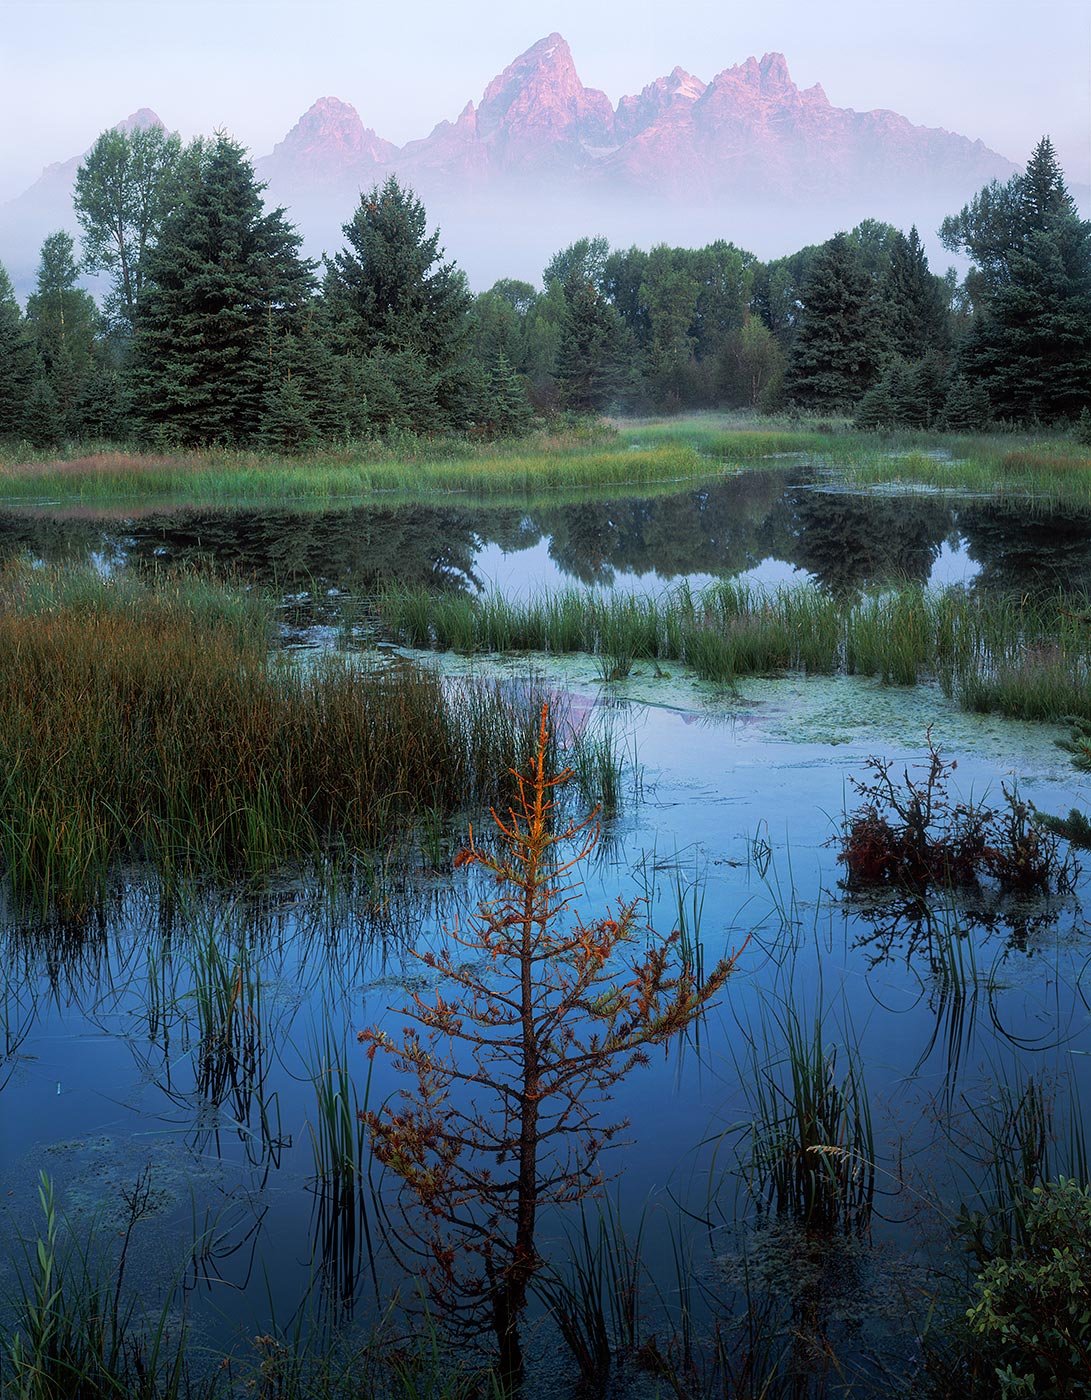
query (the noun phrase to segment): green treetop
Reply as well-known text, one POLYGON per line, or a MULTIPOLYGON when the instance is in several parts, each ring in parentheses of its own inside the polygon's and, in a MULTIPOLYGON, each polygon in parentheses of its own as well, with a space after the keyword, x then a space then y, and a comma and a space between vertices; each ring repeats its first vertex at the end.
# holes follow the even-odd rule
POLYGON ((90 272, 107 272, 113 281, 106 302, 106 310, 119 318, 125 328, 131 330, 143 280, 145 255, 155 240, 176 195, 182 147, 178 134, 169 134, 159 125, 127 132, 111 129, 102 133, 77 170, 73 203, 81 231, 84 267, 90 272))
POLYGON ((269 382, 276 374, 278 340, 297 331, 314 286, 313 265, 299 256, 301 239, 279 209, 266 213, 250 161, 238 144, 222 133, 187 166, 177 205, 163 222, 157 245, 148 251, 144 283, 137 309, 131 391, 142 432, 189 445, 214 442, 241 443, 259 436, 269 382))

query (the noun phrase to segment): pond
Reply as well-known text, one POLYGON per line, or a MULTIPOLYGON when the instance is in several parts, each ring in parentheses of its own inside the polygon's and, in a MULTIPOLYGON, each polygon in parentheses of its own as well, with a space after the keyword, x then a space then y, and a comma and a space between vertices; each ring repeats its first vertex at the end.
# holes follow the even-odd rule
MULTIPOLYGON (((849 895, 836 839, 875 755, 917 775, 931 744, 959 764, 950 777, 952 799, 1003 805, 1005 786, 1047 813, 1087 805, 1091 789, 1056 743, 1063 729, 962 713, 933 686, 901 689, 854 677, 746 678, 733 690, 646 666, 607 686, 592 658, 440 657, 384 648, 381 664, 434 664, 454 684, 485 677, 517 689, 535 674, 567 722, 609 732, 626 758, 623 800, 585 871, 578 907, 590 915, 632 898, 661 932, 683 923, 707 962, 740 949, 738 966, 717 1004, 684 1041, 619 1084, 606 1116, 629 1124, 604 1159, 610 1201, 630 1238, 641 1232, 652 1314, 672 1311, 683 1278, 699 1293, 702 1319, 738 1308, 744 1259, 753 1289, 769 1288, 782 1317, 809 1310, 800 1242, 781 1235, 754 1147, 763 1092, 782 1082, 792 1026, 820 1034, 831 1074, 854 1073, 868 1116, 869 1170, 875 1173, 865 1228, 840 1233, 815 1266, 831 1280, 826 1311, 805 1326, 841 1339, 848 1357, 911 1352, 919 1305, 960 1206, 978 1210, 989 1195, 988 1169, 1030 1083, 1048 1115, 1050 1174, 1060 1175, 1080 1154, 1079 1105, 1091 1096, 1086 877, 1048 899, 999 901, 986 891, 911 909, 849 895)), ((119 871, 108 905, 83 921, 36 920, 4 905, 0 1151, 8 1238, 38 1231, 38 1173, 52 1177, 59 1209, 78 1226, 115 1238, 133 1216, 133 1189, 143 1190, 125 1276, 153 1309, 181 1284, 198 1344, 223 1349, 278 1329, 347 1321, 365 1331, 394 1296, 410 1296, 414 1271, 368 1183, 348 1205, 322 1189, 323 1129, 317 1091, 346 1072, 352 1104, 382 1104, 400 1083, 382 1056, 370 1065, 355 1033, 398 1022, 398 1009, 430 976, 410 950, 428 947, 486 889, 471 873, 450 870, 462 829, 437 831, 411 858, 368 866, 369 877, 330 891, 287 872, 267 889, 192 887, 169 899, 138 870, 119 871), (213 1003, 224 984, 247 1012, 229 1056, 216 1043, 213 1003)), ((515 593, 578 584, 646 591, 683 579, 813 580, 836 593, 902 580, 1024 592, 1091 586, 1091 519, 976 499, 852 494, 778 472, 757 473, 697 490, 529 507, 479 508, 467 502, 310 511, 238 509, 111 519, 11 512, 0 517, 0 555, 94 562, 106 570, 209 560, 294 599, 286 636, 306 659, 335 635, 322 627, 350 599, 390 582, 515 593)), ((581 1227, 579 1206, 547 1220, 547 1253, 563 1261, 581 1227)), ((554 1340, 541 1339, 538 1374, 568 1374, 554 1340)))

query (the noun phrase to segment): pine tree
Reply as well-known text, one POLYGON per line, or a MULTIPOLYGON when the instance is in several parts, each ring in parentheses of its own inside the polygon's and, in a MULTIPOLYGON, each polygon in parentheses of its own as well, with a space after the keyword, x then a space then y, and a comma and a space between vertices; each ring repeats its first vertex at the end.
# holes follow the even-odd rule
POLYGON ((982 385, 961 374, 953 383, 945 401, 939 423, 945 430, 955 432, 979 432, 988 427, 991 416, 991 408, 988 395, 982 385))
POLYGON ((27 304, 27 323, 43 373, 49 384, 56 405, 59 435, 77 437, 85 430, 80 411, 101 352, 96 339, 102 322, 91 294, 77 287, 78 271, 71 234, 59 231, 45 238, 42 247, 36 287, 27 304))
POLYGON ((1091 224, 1067 212, 1057 213, 1046 228, 1028 233, 1021 252, 1012 257, 1010 279, 991 301, 986 314, 974 330, 959 360, 962 370, 982 382, 999 413, 1016 419, 1052 421, 1076 417, 1083 407, 1091 404, 1091 224))
POLYGON ((496 357, 487 377, 481 418, 491 433, 497 436, 520 436, 528 432, 533 423, 534 415, 522 381, 501 352, 496 357))
POLYGON ((1068 190, 1050 138, 1044 135, 1035 148, 1018 183, 1018 216, 1020 224, 1019 233, 1024 239, 1032 233, 1049 231, 1056 222, 1078 217, 1078 209, 1068 190))
POLYGON ((200 159, 189 164, 178 205, 164 221, 157 244, 146 256, 145 280, 137 310, 131 385, 135 412, 143 435, 188 444, 253 442, 260 436, 278 338, 300 326, 304 307, 313 289, 313 266, 299 256, 300 238, 279 209, 264 213, 260 186, 242 147, 221 133, 200 159))
POLYGON ((915 360, 930 352, 944 352, 947 342, 947 319, 941 281, 931 273, 926 255, 914 225, 908 237, 899 232, 892 239, 888 266, 882 283, 882 296, 886 317, 885 330, 890 350, 908 360, 915 360))
POLYGON ((35 371, 34 350, 9 278, 4 268, 0 265, 0 437, 15 436, 22 432, 27 399, 35 371))
POLYGON ((473 394, 468 392, 474 373, 468 343, 472 327, 470 317, 473 300, 462 271, 452 262, 445 262, 438 229, 429 234, 426 210, 420 200, 393 177, 363 196, 350 222, 343 226, 347 246, 327 262, 322 297, 325 334, 335 353, 363 358, 379 355, 383 360, 364 376, 384 380, 380 395, 384 405, 376 421, 397 422, 419 430, 470 425, 473 394), (405 402, 398 407, 391 398, 400 384, 399 373, 387 373, 400 363, 405 372, 405 402))
POLYGON ((856 403, 877 377, 880 354, 878 314, 872 283, 859 266, 854 248, 846 234, 838 234, 824 246, 815 262, 804 291, 802 320, 794 339, 785 388, 790 399, 806 407, 825 412, 845 411, 856 403))
POLYGON ((578 412, 599 412, 623 399, 631 381, 632 345, 617 312, 591 281, 573 274, 564 284, 564 311, 555 374, 563 405, 578 412))
POLYGON ((872 386, 864 393, 857 406, 854 418, 854 425, 857 429, 879 431, 891 428, 896 423, 897 415, 891 393, 889 380, 884 378, 872 386))
POLYGON ((1076 417, 1084 406, 1091 404, 1091 223, 1080 219, 1048 137, 1044 137, 1033 152, 1024 175, 1014 177, 1006 187, 988 186, 959 216, 945 221, 941 233, 947 246, 966 249, 979 265, 978 279, 986 294, 971 333, 959 356, 959 371, 982 383, 997 414, 1015 419, 1052 421, 1076 417))
POLYGON ((22 425, 22 433, 34 447, 43 448, 56 446, 64 436, 62 417, 57 399, 48 377, 42 374, 33 381, 26 402, 22 425))
POLYGON ((262 426, 261 441, 280 450, 295 451, 348 436, 351 413, 345 383, 336 360, 308 318, 296 334, 289 331, 279 336, 273 346, 272 367, 266 389, 266 418, 262 426))
POLYGON ((922 416, 914 420, 916 426, 931 427, 939 420, 947 395, 948 374, 943 360, 937 354, 928 354, 913 367, 914 398, 918 406, 918 413, 922 416))
POLYGON ((280 453, 291 454, 302 452, 317 445, 318 437, 309 408, 298 378, 285 377, 272 382, 267 390, 260 442, 263 446, 280 453))

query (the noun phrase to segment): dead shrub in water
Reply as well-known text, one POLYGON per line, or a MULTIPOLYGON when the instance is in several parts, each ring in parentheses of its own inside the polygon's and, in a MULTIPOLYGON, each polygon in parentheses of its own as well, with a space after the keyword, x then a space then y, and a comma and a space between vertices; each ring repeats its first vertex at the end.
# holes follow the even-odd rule
POLYGON ((1016 789, 1001 784, 1003 802, 998 810, 981 803, 953 801, 947 787, 958 762, 944 760, 927 733, 928 754, 921 776, 913 776, 907 766, 898 778, 893 761, 875 756, 868 760, 869 778, 849 780, 864 804, 847 818, 840 837, 838 859, 846 867, 845 887, 852 892, 885 887, 917 896, 935 888, 975 887, 985 878, 991 879, 1003 895, 1031 897, 1071 891, 1079 871, 1070 854, 1062 853, 1058 836, 1038 823, 1031 806, 1020 798, 1016 789))

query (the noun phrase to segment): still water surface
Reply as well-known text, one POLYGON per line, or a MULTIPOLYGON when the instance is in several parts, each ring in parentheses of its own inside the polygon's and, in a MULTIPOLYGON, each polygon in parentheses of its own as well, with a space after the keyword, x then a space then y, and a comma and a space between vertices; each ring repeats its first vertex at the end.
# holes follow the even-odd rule
MULTIPOLYGON (((1055 744, 1059 729, 961 714, 929 685, 903 691, 856 678, 752 678, 730 693, 685 676, 642 673, 606 688, 591 659, 419 658, 452 676, 491 675, 519 687, 533 668, 578 723, 609 726, 632 756, 624 810, 607 827, 581 906, 592 914, 619 896, 646 899, 649 923, 666 930, 690 909, 709 960, 749 939, 733 982, 697 1037, 632 1076, 615 1097, 630 1126, 614 1156, 617 1203, 629 1228, 645 1218, 649 1260, 668 1273, 679 1202, 701 1222, 692 1268, 707 1279, 739 1245, 735 1222, 755 1218, 746 1178, 754 1077, 776 1067, 777 1019, 786 1005, 825 1020, 828 1044, 859 1053, 871 1102, 880 1177, 876 1224, 859 1260, 861 1296, 890 1287, 891 1267, 923 1269, 950 1213, 981 1184, 981 1117, 1033 1074, 1057 1096, 1059 1124, 1074 1093, 1091 1102, 1085 894, 1023 909, 972 900, 921 927, 846 899, 832 840, 871 754, 919 764, 926 731, 958 763, 957 795, 995 798, 1006 781, 1049 812, 1091 803, 1091 791, 1055 744), (957 922, 975 969, 955 1004, 930 949, 957 922)), ((124 1192, 146 1167, 154 1194, 132 1256, 130 1280, 154 1299, 172 1279, 185 1280, 200 1335, 222 1344, 313 1307, 368 1319, 406 1276, 387 1248, 370 1197, 350 1232, 322 1196, 314 1175, 315 1083, 329 1068, 330 1043, 342 1048, 360 1099, 378 1103, 396 1086, 380 1061, 371 1082, 353 1033, 388 1018, 423 977, 408 949, 427 945, 477 890, 448 866, 459 833, 448 832, 423 856, 362 891, 331 901, 288 874, 270 891, 195 891, 185 908, 167 907, 138 871, 122 872, 103 916, 78 927, 40 923, 4 908, 0 1155, 9 1233, 33 1229, 37 1172, 49 1171, 70 1219, 116 1230, 124 1192), (220 1082, 202 1047, 198 985, 209 948, 246 953, 256 1031, 245 1076, 220 1082)), ((206 559, 288 594, 308 591, 311 625, 344 600, 390 581, 519 593, 572 583, 655 591, 676 580, 735 576, 765 583, 809 579, 838 592, 903 579, 1023 592, 1091 584, 1091 520, 964 499, 849 495, 769 472, 678 495, 521 509, 458 505, 182 512, 125 519, 0 516, 0 552, 135 568, 206 559)), ((290 629, 294 642, 315 645, 326 633, 309 625, 290 629)), ((546 1230, 557 1252, 573 1220, 550 1221, 546 1230)))

